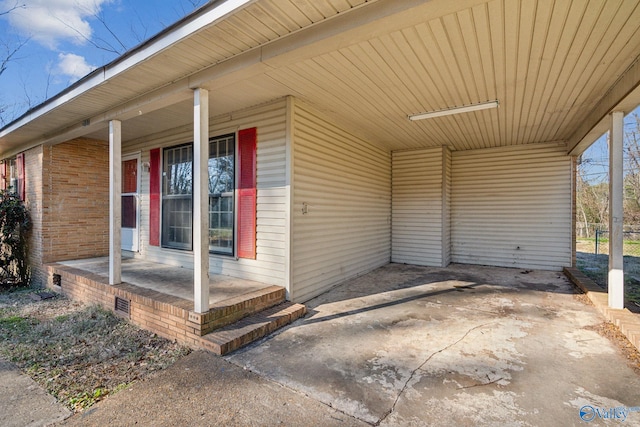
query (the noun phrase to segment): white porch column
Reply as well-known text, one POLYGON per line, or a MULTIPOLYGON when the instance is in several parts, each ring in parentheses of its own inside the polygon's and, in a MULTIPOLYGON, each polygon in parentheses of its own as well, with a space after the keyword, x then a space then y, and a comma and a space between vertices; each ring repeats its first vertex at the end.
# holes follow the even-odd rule
POLYGON ((209 231, 208 208, 209 203, 208 180, 209 134, 209 98, 207 89, 198 88, 194 92, 194 135, 193 154, 194 158, 193 181, 193 228, 194 270, 194 311, 198 313, 206 313, 209 309, 209 231))
POLYGON ((611 120, 609 154, 609 250, 608 294, 608 307, 620 309, 624 308, 624 284, 623 261, 623 129, 624 113, 619 111, 611 112, 611 120))
POLYGON ((110 176, 109 219, 109 284, 112 285, 121 283, 121 176, 121 122, 118 120, 113 120, 109 122, 109 172, 110 176))

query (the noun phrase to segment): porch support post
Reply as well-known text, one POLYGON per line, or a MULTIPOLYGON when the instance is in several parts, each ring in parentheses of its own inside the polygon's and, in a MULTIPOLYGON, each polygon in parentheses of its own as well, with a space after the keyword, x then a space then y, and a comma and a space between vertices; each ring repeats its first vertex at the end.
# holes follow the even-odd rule
POLYGON ((608 307, 620 309, 624 308, 624 284, 623 261, 623 132, 624 112, 614 110, 611 114, 611 121, 609 151, 609 258, 608 285, 608 307))
POLYGON ((194 155, 193 184, 193 207, 194 271, 194 311, 198 313, 206 313, 209 309, 209 231, 208 210, 209 202, 208 179, 209 135, 209 102, 208 89, 197 88, 194 92, 194 138, 193 151, 194 155))
POLYGON ((112 285, 121 283, 121 176, 121 121, 112 119, 109 123, 109 172, 110 176, 109 219, 109 284, 112 285))

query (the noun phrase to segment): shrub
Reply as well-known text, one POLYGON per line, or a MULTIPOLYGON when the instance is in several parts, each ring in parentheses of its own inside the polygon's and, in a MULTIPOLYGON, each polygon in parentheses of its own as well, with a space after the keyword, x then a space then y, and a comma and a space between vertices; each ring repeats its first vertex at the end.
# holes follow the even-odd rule
POLYGON ((28 258, 28 235, 31 225, 29 214, 24 202, 14 193, 3 189, 0 193, 0 288, 7 288, 19 286, 29 286, 31 274, 28 258))

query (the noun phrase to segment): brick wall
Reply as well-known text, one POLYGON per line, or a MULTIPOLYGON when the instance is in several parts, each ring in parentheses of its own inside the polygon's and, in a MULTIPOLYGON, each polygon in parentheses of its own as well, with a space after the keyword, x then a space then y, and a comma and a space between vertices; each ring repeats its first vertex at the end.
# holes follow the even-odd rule
POLYGON ((42 204, 43 176, 42 172, 43 154, 43 146, 38 147, 25 151, 25 202, 30 214, 32 225, 29 242, 29 252, 30 264, 32 267, 32 282, 34 286, 44 286, 46 283, 46 275, 41 267, 43 254, 42 239, 42 204))
POLYGON ((71 299, 89 304, 96 304, 108 310, 116 312, 114 308, 116 296, 130 302, 130 312, 129 321, 160 336, 194 348, 209 348, 213 345, 201 337, 200 326, 189 319, 190 309, 192 302, 184 300, 176 303, 179 298, 157 292, 150 289, 140 288, 124 283, 117 285, 108 285, 103 277, 60 264, 49 264, 47 268, 47 287, 56 291, 61 292, 71 299), (53 275, 58 275, 60 279, 59 286, 54 283, 53 275))
POLYGON ((43 162, 42 173, 43 177, 42 226, 42 262, 46 263, 64 260, 88 258, 108 255, 109 234, 108 229, 109 195, 109 173, 108 142, 83 138, 52 146, 42 147, 43 162))

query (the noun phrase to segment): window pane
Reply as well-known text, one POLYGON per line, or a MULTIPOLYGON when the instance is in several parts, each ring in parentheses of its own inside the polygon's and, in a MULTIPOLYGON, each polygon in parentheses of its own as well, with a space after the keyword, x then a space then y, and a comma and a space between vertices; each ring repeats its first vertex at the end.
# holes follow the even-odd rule
POLYGON ((132 195, 126 195, 121 197, 121 226, 125 228, 137 228, 136 219, 136 196, 132 195))
POLYGON ((138 168, 137 163, 137 159, 133 159, 122 162, 122 188, 121 190, 123 194, 130 193, 137 193, 137 172, 138 168))
POLYGON ((162 212, 162 246, 171 248, 192 250, 192 145, 186 146, 168 148, 164 150, 162 212))
POLYGON ((209 251, 233 254, 234 243, 233 238, 234 198, 234 182, 235 174, 234 161, 235 135, 229 135, 211 139, 209 146, 209 159, 208 163, 209 179, 209 251))

